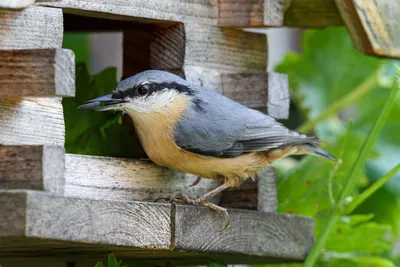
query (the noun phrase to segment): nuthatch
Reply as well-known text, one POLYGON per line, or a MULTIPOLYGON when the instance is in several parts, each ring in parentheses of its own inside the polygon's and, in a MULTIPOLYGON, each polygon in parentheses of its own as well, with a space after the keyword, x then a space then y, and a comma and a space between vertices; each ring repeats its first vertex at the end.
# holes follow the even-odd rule
POLYGON ((95 98, 78 108, 97 111, 117 110, 128 114, 132 119, 141 143, 148 157, 156 164, 207 178, 225 180, 222 185, 207 193, 192 199, 182 194, 176 194, 174 199, 190 204, 206 206, 224 215, 226 220, 225 228, 228 224, 229 219, 227 210, 205 200, 230 187, 236 187, 250 177, 254 177, 272 162, 290 155, 301 154, 310 154, 323 157, 332 160, 336 160, 330 153, 320 148, 316 137, 309 136, 290 130, 271 117, 263 113, 246 107, 212 90, 191 84, 178 76, 164 71, 150 70, 139 73, 120 82, 115 90, 111 94, 95 98))

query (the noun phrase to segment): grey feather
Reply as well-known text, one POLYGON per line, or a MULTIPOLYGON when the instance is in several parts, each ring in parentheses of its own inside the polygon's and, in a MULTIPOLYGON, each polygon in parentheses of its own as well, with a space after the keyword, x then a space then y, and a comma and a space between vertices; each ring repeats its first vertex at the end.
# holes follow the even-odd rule
POLYGON ((201 108, 194 104, 190 105, 177 125, 175 131, 175 141, 178 146, 186 150, 203 156, 226 157, 233 157, 241 155, 245 153, 259 151, 267 151, 285 146, 305 144, 318 145, 318 139, 314 137, 310 137, 290 130, 273 118, 261 112, 246 107, 214 91, 196 86, 191 85, 193 104, 198 100, 201 104, 201 108))

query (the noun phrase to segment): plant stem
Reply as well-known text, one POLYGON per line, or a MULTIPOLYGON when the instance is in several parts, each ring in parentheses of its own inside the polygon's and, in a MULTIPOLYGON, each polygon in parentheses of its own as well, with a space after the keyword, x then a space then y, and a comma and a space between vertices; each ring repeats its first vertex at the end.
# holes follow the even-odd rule
POLYGON ((357 181, 358 175, 371 149, 377 138, 379 133, 382 129, 385 122, 395 102, 395 99, 400 87, 400 71, 397 71, 394 84, 392 90, 387 98, 379 116, 377 120, 370 131, 369 135, 365 141, 358 157, 350 172, 343 189, 336 203, 337 203, 334 209, 332 209, 328 220, 321 234, 309 254, 304 264, 304 267, 312 267, 319 258, 321 251, 324 247, 329 234, 341 216, 345 205, 345 199, 349 194, 357 181))
POLYGON ((378 76, 381 69, 377 69, 379 70, 365 80, 359 85, 355 88, 349 93, 334 103, 323 112, 313 119, 305 122, 305 123, 298 127, 296 131, 301 132, 307 132, 311 131, 314 127, 316 125, 320 122, 336 114, 340 110, 352 103, 363 97, 367 93, 368 93, 371 88, 378 84, 378 76))
POLYGON ((345 209, 342 214, 343 215, 349 214, 352 212, 362 203, 369 197, 379 189, 393 176, 400 170, 400 164, 396 166, 389 172, 370 186, 353 200, 345 209))

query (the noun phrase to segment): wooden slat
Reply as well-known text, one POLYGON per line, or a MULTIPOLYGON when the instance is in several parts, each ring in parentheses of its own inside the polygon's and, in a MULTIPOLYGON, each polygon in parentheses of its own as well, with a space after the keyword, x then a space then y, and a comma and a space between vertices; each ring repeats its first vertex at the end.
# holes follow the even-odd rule
POLYGON ((281 215, 277 214, 243 210, 230 210, 230 224, 226 230, 220 231, 223 220, 217 213, 212 213, 206 208, 202 208, 187 206, 177 206, 176 208, 174 248, 178 250, 197 251, 208 251, 247 255, 251 254, 261 256, 261 255, 268 256, 272 258, 283 258, 294 261, 304 259, 307 253, 313 244, 313 221, 307 218, 289 215, 281 215), (198 222, 201 217, 201 223, 198 222))
POLYGON ((45 145, 64 146, 65 134, 63 111, 60 98, 0 98, 0 144, 5 145, 45 145))
POLYGON ((400 1, 384 0, 375 1, 367 0, 336 0, 336 3, 351 35, 356 48, 365 53, 381 56, 390 57, 400 57, 400 26, 399 22, 400 12, 400 1))
MULTIPOLYGON (((161 197, 168 198, 175 192, 180 191, 194 197, 203 193, 210 191, 220 185, 221 181, 209 179, 202 179, 198 185, 191 187, 189 186, 196 180, 195 176, 186 174, 170 169, 157 166, 149 161, 144 161, 116 158, 85 156, 80 155, 66 154, 66 182, 65 195, 69 196, 84 197, 95 199, 103 199, 123 201, 154 201, 161 197)), ((210 200, 215 203, 219 203, 220 195, 210 200)))
POLYGON ((285 0, 285 5, 284 26, 303 27, 319 28, 323 27, 332 26, 342 25, 344 24, 339 12, 335 4, 335 0, 285 0))
POLYGON ((64 171, 65 166, 64 147, 41 146, 4 146, 0 145, 0 189, 25 189, 40 190, 58 193, 63 193, 64 189, 64 171))
POLYGON ((51 96, 74 96, 75 86, 75 76, 74 55, 72 51, 64 49, 37 49, 35 50, 0 50, 0 97, 9 96, 17 97, 28 96, 38 96, 42 97, 51 96))
POLYGON ((201 67, 222 72, 254 72, 266 70, 267 54, 267 43, 265 34, 247 32, 237 29, 223 29, 216 27, 185 23, 184 25, 179 24, 167 26, 166 25, 155 28, 150 46, 150 67, 160 69, 184 69, 190 67, 201 67))
POLYGON ((61 47, 63 35, 63 30, 62 9, 50 8, 35 6, 31 6, 22 10, 1 10, 0 13, 0 49, 28 49, 51 48, 56 48, 61 47))
POLYGON ((75 14, 89 16, 93 16, 111 19, 128 20, 142 19, 153 20, 159 20, 181 22, 192 22, 206 24, 216 25, 218 13, 217 6, 217 0, 165 0, 161 1, 157 0, 120 0, 116 1, 100 0, 63 0, 55 2, 44 2, 43 5, 63 8, 65 12, 75 14))
POLYGON ((254 27, 277 26, 282 26, 283 22, 284 8, 284 0, 219 0, 219 7, 218 26, 225 27, 254 27))
POLYGON ((53 256, 59 259, 82 255, 83 259, 105 257, 110 251, 115 252, 119 258, 154 259, 179 262, 185 266, 195 263, 204 264, 211 258, 229 263, 258 262, 290 262, 302 260, 313 243, 313 223, 311 219, 293 215, 277 214, 238 210, 229 210, 231 216, 230 225, 225 231, 221 232, 221 216, 203 207, 137 202, 121 202, 68 197, 34 191, 0 191, 0 257, 35 256, 53 256))

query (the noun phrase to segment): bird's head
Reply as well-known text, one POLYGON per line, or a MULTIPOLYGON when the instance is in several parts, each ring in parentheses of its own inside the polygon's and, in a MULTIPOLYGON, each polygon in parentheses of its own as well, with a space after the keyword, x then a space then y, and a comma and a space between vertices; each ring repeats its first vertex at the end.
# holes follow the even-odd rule
POLYGON ((85 104, 78 107, 78 109, 97 111, 119 110, 127 113, 134 118, 145 113, 167 113, 170 108, 178 108, 177 105, 181 105, 190 101, 193 90, 188 82, 178 76, 164 71, 150 70, 139 73, 120 82, 115 90, 110 94, 98 97, 89 101, 85 104))

